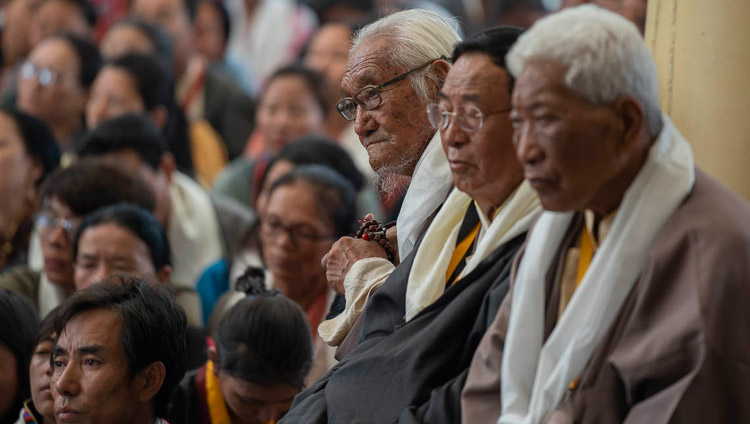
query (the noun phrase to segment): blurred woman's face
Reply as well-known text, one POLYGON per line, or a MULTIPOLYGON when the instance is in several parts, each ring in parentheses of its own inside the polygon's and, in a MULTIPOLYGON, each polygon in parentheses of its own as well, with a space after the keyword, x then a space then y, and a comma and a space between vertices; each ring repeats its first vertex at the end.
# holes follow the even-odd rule
POLYGON ((41 167, 26 151, 25 145, 19 130, 14 120, 4 113, 0 112, 0 205, 0 239, 12 237, 18 225, 32 212, 30 208, 35 196, 35 183, 41 174, 41 167))
POLYGON ((257 121, 259 129, 264 136, 266 151, 271 154, 275 154, 290 141, 309 134, 322 133, 324 114, 305 81, 302 77, 294 75, 287 75, 273 79, 268 85, 262 96, 257 113, 257 121))
POLYGON ((88 128, 95 128, 103 121, 129 113, 140 113, 146 110, 136 82, 126 70, 111 66, 106 66, 99 73, 93 83, 90 96, 86 108, 86 120, 88 128))
POLYGON ((101 53, 104 59, 109 60, 130 53, 155 54, 155 48, 148 36, 135 26, 122 24, 111 27, 105 35, 100 44, 101 53))
POLYGON ((50 357, 54 335, 51 339, 45 340, 40 343, 36 346, 31 359, 30 366, 30 384, 32 401, 36 409, 43 415, 54 421, 54 400, 51 395, 50 384, 51 371, 50 364, 50 357))
POLYGON ((326 75, 331 91, 331 96, 334 106, 340 96, 340 87, 346 68, 348 62, 349 50, 351 46, 350 30, 347 26, 336 23, 331 23, 323 26, 317 31, 312 40, 304 59, 305 65, 326 75))
POLYGON ((325 208, 319 202, 308 183, 296 182, 278 188, 270 194, 262 218, 260 235, 264 259, 273 277, 274 285, 290 298, 294 299, 317 288, 309 287, 310 282, 325 280, 325 273, 321 265, 321 259, 330 249, 336 239, 334 223, 323 212, 325 208))
POLYGON ((40 238, 44 259, 44 268, 47 278, 67 293, 72 293, 75 289, 73 281, 73 244, 76 232, 83 218, 73 214, 69 207, 55 196, 45 201, 37 217, 36 223, 40 238))
POLYGON ((82 38, 87 39, 92 38, 91 29, 80 10, 80 6, 72 2, 62 0, 42 1, 33 15, 29 31, 29 35, 31 46, 35 46, 43 39, 54 34, 64 32, 74 34, 82 38))
POLYGON ((11 350, 0 342, 0 417, 19 412, 17 411, 9 411, 18 395, 18 385, 19 387, 17 364, 17 359, 11 350))
POLYGON ((80 119, 85 107, 87 92, 80 82, 80 65, 76 50, 63 39, 57 38, 51 38, 43 41, 32 50, 27 60, 20 69, 18 88, 18 108, 41 119, 50 125, 73 119, 80 119))
POLYGON ((196 47, 199 53, 211 62, 218 62, 223 59, 226 46, 226 41, 224 38, 224 26, 218 7, 213 5, 208 0, 197 4, 193 26, 196 47))

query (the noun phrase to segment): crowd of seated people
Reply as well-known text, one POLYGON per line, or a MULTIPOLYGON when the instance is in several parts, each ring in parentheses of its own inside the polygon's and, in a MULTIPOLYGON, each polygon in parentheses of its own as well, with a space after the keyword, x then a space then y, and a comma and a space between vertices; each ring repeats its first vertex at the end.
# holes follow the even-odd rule
POLYGON ((0 355, 0 423, 224 424, 229 423, 473 423, 749 422, 745 388, 750 391, 750 319, 743 304, 750 293, 750 204, 695 167, 691 146, 660 107, 655 64, 643 38, 646 1, 523 1, 473 2, 457 0, 12 0, 0 2, 0 355))

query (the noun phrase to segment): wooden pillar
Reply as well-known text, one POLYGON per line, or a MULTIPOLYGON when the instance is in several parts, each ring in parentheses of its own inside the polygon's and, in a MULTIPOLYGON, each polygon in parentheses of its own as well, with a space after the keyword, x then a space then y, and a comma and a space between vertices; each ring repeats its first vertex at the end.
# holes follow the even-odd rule
POLYGON ((664 112, 671 116, 676 126, 692 145, 697 165, 745 198, 750 200, 750 0, 649 0, 645 33, 646 41, 655 59, 659 75, 661 104, 664 112))

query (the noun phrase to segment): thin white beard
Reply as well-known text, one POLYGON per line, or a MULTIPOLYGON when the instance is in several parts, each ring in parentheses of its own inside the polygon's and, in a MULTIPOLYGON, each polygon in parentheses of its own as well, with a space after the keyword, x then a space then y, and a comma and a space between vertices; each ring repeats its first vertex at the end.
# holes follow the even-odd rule
POLYGON ((391 169, 383 167, 376 172, 373 177, 373 181, 383 198, 389 200, 394 196, 401 193, 401 183, 403 180, 404 176, 398 174, 392 171, 391 169))
MULTIPOLYGON (((416 138, 426 140, 423 144, 410 143, 405 150, 402 151, 397 159, 393 163, 384 165, 375 172, 374 182, 378 188, 381 196, 389 200, 392 196, 401 194, 406 181, 407 181, 413 176, 416 166, 432 138, 434 134, 435 130, 429 127, 422 130, 416 138)), ((407 120, 417 123, 411 116, 411 112, 419 110, 414 108, 407 116, 407 120)))
POLYGON ((403 152, 397 162, 392 164, 386 165, 377 170, 374 176, 374 182, 383 198, 389 200, 394 196, 401 195, 404 189, 411 177, 407 171, 410 170, 412 174, 420 158, 423 149, 419 146, 414 146, 416 147, 403 152))

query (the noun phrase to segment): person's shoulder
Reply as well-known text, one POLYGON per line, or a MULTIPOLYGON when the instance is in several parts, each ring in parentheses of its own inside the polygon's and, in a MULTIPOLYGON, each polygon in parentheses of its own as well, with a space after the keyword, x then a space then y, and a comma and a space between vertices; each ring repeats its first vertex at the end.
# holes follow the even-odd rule
POLYGON ((40 280, 41 275, 40 271, 37 271, 32 269, 26 265, 16 265, 0 271, 0 282, 4 282, 6 279, 17 280, 22 280, 29 283, 38 284, 40 280))
POLYGON ((253 105, 252 99, 234 79, 229 73, 211 64, 207 69, 205 77, 205 86, 207 102, 211 99, 219 100, 221 102, 244 103, 242 104, 253 105))
POLYGON ((650 264, 662 279, 670 279, 695 285, 702 292, 720 287, 741 286, 736 288, 744 291, 750 276, 750 204, 721 184, 701 171, 696 169, 695 183, 693 189, 681 205, 668 219, 657 236, 650 250, 650 264))
POLYGON ((196 387, 197 376, 205 367, 201 367, 196 369, 186 372, 180 383, 176 389, 172 399, 169 417, 167 421, 172 424, 179 423, 190 423, 195 421, 195 417, 192 416, 195 409, 200 401, 196 387))
POLYGON ((0 289, 5 289, 28 297, 37 306, 38 291, 41 278, 41 273, 32 269, 25 265, 16 265, 0 272, 0 289))
POLYGON ((220 222, 228 221, 232 223, 232 225, 240 225, 244 227, 253 224, 257 219, 257 214, 252 209, 229 196, 215 192, 210 194, 220 222))
POLYGON ((665 228, 676 230, 685 236, 693 238, 698 237, 705 240, 712 240, 716 243, 734 243, 742 241, 750 243, 750 203, 710 176, 696 168, 694 188, 683 203, 666 223, 665 228))
POLYGON ((214 190, 217 190, 216 186, 221 186, 231 184, 234 179, 243 178, 247 176, 252 176, 256 164, 256 160, 249 159, 241 155, 229 162, 218 176, 214 184, 214 190))

